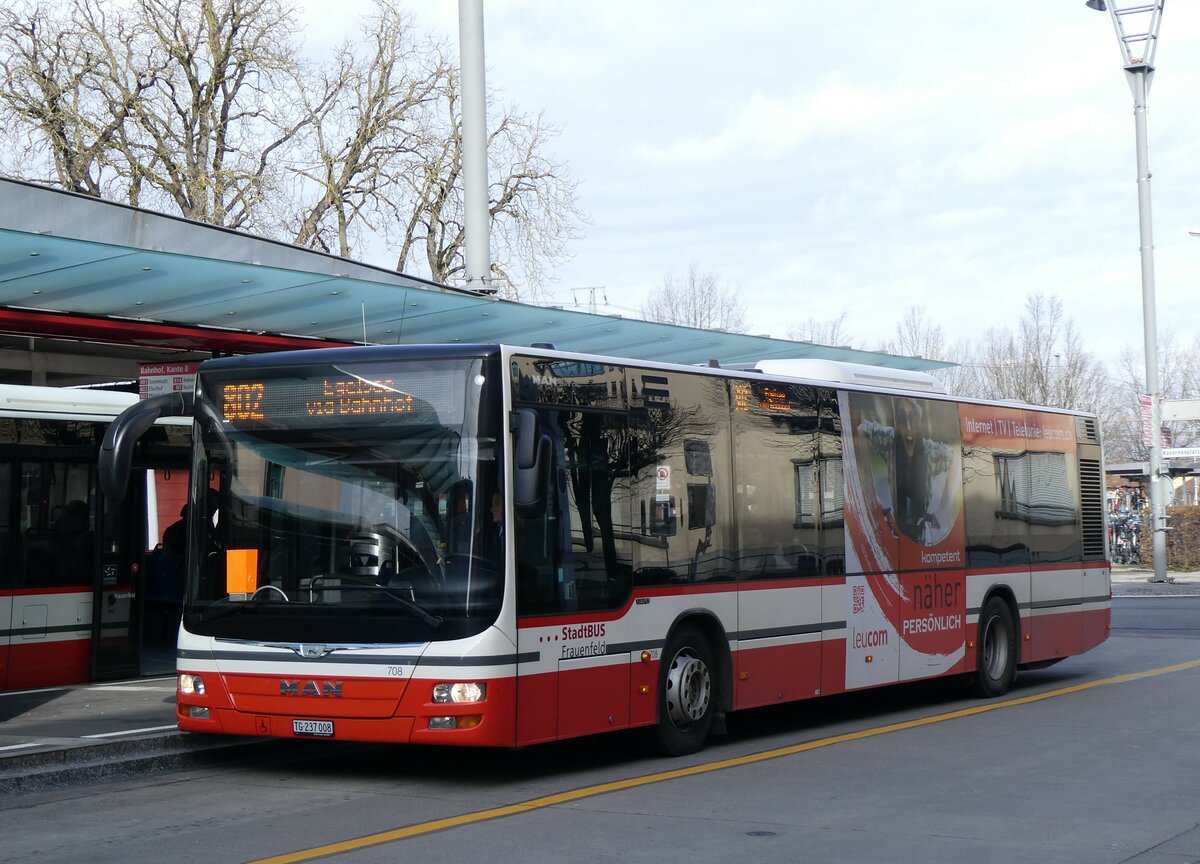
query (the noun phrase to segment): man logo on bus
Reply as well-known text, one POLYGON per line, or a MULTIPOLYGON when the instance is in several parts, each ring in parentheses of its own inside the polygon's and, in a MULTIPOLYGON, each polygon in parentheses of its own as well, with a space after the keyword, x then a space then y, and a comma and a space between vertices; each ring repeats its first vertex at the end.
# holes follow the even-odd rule
POLYGON ((340 698, 342 694, 342 682, 322 681, 318 687, 318 682, 314 681, 303 682, 280 679, 280 696, 316 696, 340 698))

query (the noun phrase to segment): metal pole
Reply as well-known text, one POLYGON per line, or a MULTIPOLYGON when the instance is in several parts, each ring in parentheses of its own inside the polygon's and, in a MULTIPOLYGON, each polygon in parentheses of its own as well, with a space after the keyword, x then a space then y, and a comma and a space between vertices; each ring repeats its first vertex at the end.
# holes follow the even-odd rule
POLYGON ((490 223, 487 166, 487 135, 482 0, 459 0, 460 47, 462 168, 464 189, 465 279, 467 288, 487 292, 491 290, 489 234, 490 223))
POLYGON ((1152 524, 1151 533, 1154 574, 1153 582, 1168 582, 1166 571, 1166 530, 1164 478, 1160 477, 1162 464, 1162 409, 1158 375, 1150 177, 1148 163, 1147 96, 1152 67, 1142 65, 1124 69, 1133 92, 1136 142, 1144 341, 1147 392, 1151 401, 1151 440, 1149 450, 1149 475, 1152 524))

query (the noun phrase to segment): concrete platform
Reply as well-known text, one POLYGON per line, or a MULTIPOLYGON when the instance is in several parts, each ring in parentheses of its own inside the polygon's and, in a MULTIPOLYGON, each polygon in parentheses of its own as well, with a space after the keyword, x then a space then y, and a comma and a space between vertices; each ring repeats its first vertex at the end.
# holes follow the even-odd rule
POLYGON ((0 694, 0 796, 46 788, 130 776, 149 771, 181 767, 196 763, 197 757, 212 750, 263 742, 259 739, 183 734, 175 728, 175 680, 174 676, 98 684, 79 685, 0 694))

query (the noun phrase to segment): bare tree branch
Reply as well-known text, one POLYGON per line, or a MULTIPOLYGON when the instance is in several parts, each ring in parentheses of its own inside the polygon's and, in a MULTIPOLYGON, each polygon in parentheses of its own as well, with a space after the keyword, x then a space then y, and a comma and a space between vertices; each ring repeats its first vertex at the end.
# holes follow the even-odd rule
POLYGON ((787 335, 790 340, 808 342, 814 344, 830 346, 852 346, 852 338, 849 333, 846 325, 848 313, 844 310, 840 315, 830 321, 823 321, 811 316, 802 324, 788 328, 787 335))
MULTIPOLYGON (((540 115, 532 117, 507 107, 489 131, 488 141, 492 274, 502 294, 512 299, 538 300, 544 287, 546 269, 565 259, 567 244, 576 237, 583 217, 576 204, 576 185, 569 179, 565 166, 547 156, 548 143, 556 133, 540 115)), ((461 163, 460 93, 457 68, 447 68, 438 88, 439 102, 431 116, 419 167, 408 174, 405 194, 396 201, 399 223, 388 234, 397 248, 397 269, 405 270, 423 262, 434 281, 451 282, 465 270, 463 247, 465 240, 461 163), (417 261, 418 250, 423 251, 424 262, 417 261)))
POLYGON ((725 287, 714 271, 700 272, 696 263, 692 261, 686 274, 682 277, 672 274, 665 277, 662 286, 643 303, 642 314, 646 320, 712 330, 740 333, 747 331, 744 309, 737 298, 737 288, 725 287))
POLYGON ((963 360, 964 378, 962 393, 990 399, 1011 399, 1035 405, 1044 405, 1096 412, 1106 430, 1113 413, 1112 387, 1103 364, 1083 347, 1078 333, 1058 298, 1034 294, 1027 297, 1026 308, 1015 332, 1005 329, 989 329, 978 348, 963 360))
POLYGON ((957 364, 948 368, 936 370, 931 374, 941 382, 949 393, 965 394, 977 391, 977 386, 974 380, 972 352, 969 344, 963 341, 948 345, 942 327, 930 320, 923 307, 911 306, 896 326, 895 338, 883 344, 881 350, 897 355, 918 357, 957 364))
MULTIPOLYGON (((1146 393, 1144 360, 1142 353, 1125 344, 1117 361, 1117 380, 1111 384, 1114 392, 1112 418, 1106 429, 1106 454, 1110 462, 1148 460, 1148 449, 1144 444, 1139 396, 1146 393)), ((1175 334, 1169 330, 1159 334, 1157 346, 1160 394, 1164 400, 1200 399, 1200 337, 1195 338, 1190 346, 1181 347, 1175 334)), ((1174 446, 1193 446, 1200 441, 1200 422, 1192 421, 1168 422, 1174 446)))
POLYGON ((341 46, 333 62, 311 81, 297 80, 311 127, 313 161, 301 161, 291 167, 309 189, 293 242, 349 257, 352 252, 351 234, 358 228, 372 228, 379 223, 380 207, 394 198, 399 176, 416 168, 419 153, 429 145, 429 136, 420 109, 435 98, 438 84, 448 71, 439 46, 421 44, 414 33, 411 18, 388 0, 378 0, 376 13, 363 22, 361 44, 370 45, 370 55, 363 57, 351 42, 341 46))
MULTIPOLYGON (((295 243, 349 257, 368 232, 380 235, 397 249, 397 268, 426 268, 434 281, 449 282, 464 269, 458 74, 443 45, 419 37, 399 0, 377 0, 359 41, 343 45, 325 67, 313 69, 298 55, 296 15, 287 0, 133 0, 119 5, 98 0, 64 0, 66 12, 55 15, 34 0, 21 0, 0 11, 0 63, 9 85, 0 92, 0 166, 11 174, 220 225, 291 238, 295 243)), ((549 268, 563 259, 582 219, 566 168, 547 154, 554 131, 543 119, 500 109, 490 135, 492 273, 509 297, 537 297, 549 268)))

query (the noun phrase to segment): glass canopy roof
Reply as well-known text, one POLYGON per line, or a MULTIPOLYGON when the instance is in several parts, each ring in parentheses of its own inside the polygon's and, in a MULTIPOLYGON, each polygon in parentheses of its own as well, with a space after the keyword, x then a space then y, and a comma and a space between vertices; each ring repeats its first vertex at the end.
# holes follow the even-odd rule
POLYGON ((819 358, 925 371, 948 365, 940 362, 756 336, 717 332, 508 301, 448 287, 333 256, 198 223, 11 180, 0 180, 0 307, 122 319, 134 331, 147 324, 180 324, 356 343, 554 343, 559 349, 638 359, 693 364, 714 360, 724 366, 782 358, 819 358))

